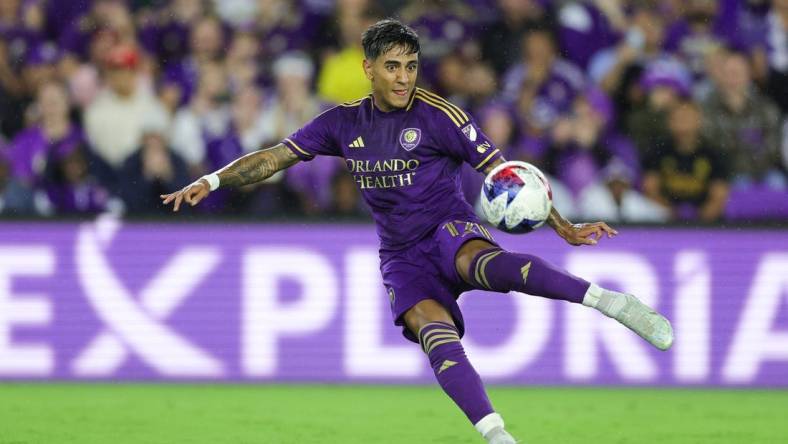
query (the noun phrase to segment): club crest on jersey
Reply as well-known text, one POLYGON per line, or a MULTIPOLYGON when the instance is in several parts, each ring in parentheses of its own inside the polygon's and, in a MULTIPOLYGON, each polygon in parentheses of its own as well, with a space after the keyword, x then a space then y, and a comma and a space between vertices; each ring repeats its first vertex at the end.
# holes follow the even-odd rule
POLYGON ((474 125, 469 123, 469 124, 462 128, 463 133, 470 141, 475 142, 477 138, 477 130, 472 126, 474 125))
POLYGON ((405 150, 410 151, 417 147, 420 142, 421 138, 421 130, 417 128, 406 128, 400 132, 399 142, 405 150))

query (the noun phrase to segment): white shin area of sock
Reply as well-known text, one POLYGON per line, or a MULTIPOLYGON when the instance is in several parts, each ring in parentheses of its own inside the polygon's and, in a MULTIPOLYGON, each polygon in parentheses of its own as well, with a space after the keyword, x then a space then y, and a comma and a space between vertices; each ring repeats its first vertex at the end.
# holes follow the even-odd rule
POLYGON ((496 427, 504 428, 504 422, 500 414, 494 412, 487 415, 477 422, 474 426, 479 433, 483 436, 485 436, 496 427))

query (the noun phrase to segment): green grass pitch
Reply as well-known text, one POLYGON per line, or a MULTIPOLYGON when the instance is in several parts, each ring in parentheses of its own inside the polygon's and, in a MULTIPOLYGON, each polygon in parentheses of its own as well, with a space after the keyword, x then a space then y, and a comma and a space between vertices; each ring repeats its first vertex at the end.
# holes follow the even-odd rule
MULTIPOLYGON (((209 443, 213 444, 304 443, 483 443, 471 426, 437 386, 328 386, 92 384, 28 384, 0 383, 0 444, 104 444, 209 443)), ((503 414, 511 432, 525 444, 654 444, 768 444, 788 443, 788 391, 702 390, 669 389, 539 388, 492 387, 490 393, 497 410, 503 414)))

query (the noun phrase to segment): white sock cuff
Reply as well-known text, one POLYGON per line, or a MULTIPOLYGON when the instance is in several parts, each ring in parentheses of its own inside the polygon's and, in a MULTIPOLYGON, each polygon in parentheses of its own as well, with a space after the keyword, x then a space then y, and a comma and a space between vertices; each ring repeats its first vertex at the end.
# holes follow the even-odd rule
POLYGON ((597 305, 603 293, 602 288, 592 283, 587 291, 584 296, 582 303, 583 305, 595 308, 597 305))
POLYGON ((485 436, 492 430, 497 427, 504 428, 504 422, 500 414, 494 412, 487 415, 477 422, 474 426, 479 433, 483 436, 485 436))

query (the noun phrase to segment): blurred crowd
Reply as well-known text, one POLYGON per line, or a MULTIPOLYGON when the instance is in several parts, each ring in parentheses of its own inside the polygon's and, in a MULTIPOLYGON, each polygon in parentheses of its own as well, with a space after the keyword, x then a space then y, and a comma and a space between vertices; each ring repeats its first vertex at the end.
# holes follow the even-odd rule
MULTIPOLYGON (((571 218, 634 222, 788 219, 788 0, 410 0, 0 0, 0 215, 70 215, 110 211, 134 216, 164 213, 158 195, 173 191, 245 153, 278 143, 325 108, 369 94, 369 84, 361 69, 360 35, 367 26, 384 17, 395 17, 411 25, 421 36, 420 84, 468 110, 508 159, 532 161, 550 176, 557 208, 571 218)), ((276 216, 366 217, 359 195, 341 160, 319 157, 245 189, 216 191, 192 213, 276 216)), ((476 201, 482 177, 469 168, 462 181, 470 202, 476 201)))

